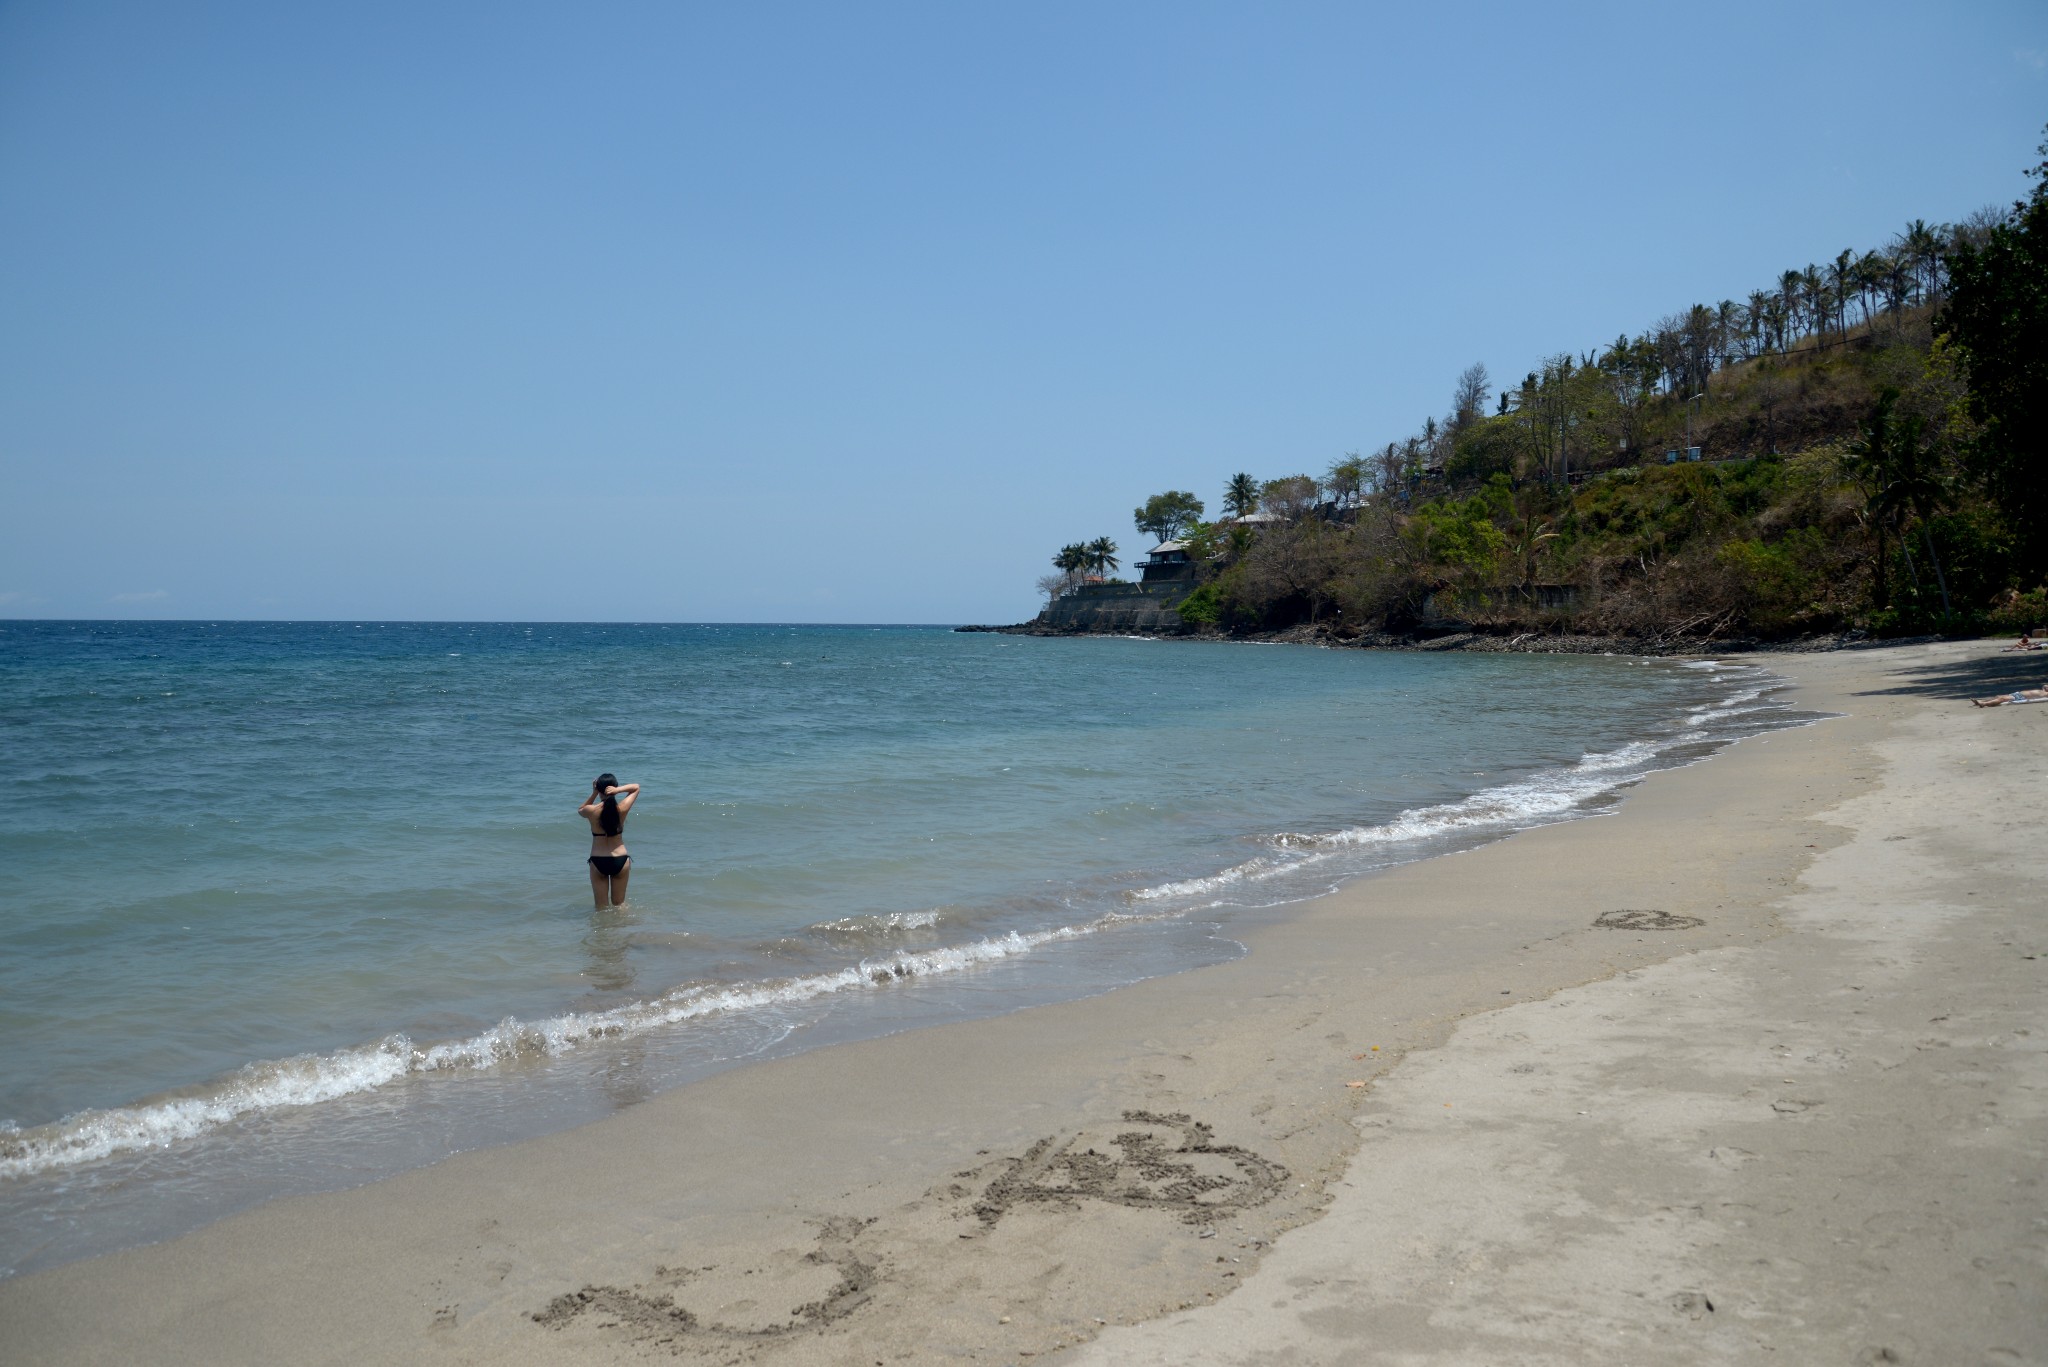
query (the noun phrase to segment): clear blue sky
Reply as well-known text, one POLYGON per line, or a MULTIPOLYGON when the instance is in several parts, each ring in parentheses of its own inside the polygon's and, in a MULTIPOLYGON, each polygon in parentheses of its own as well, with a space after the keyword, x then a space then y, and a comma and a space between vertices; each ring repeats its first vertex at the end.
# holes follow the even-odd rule
POLYGON ((1590 347, 1694 302, 1741 296, 1790 268, 2019 195, 2048 111, 2048 4, 2021 2, 1654 5, 353 3, 326 5, 13 0, 0 5, 0 616, 1011 622, 1036 609, 1032 584, 1061 542, 1105 534, 1141 550, 1129 510, 1158 489, 1191 487, 1214 506, 1228 474, 1315 471, 1444 411, 1456 373, 1477 359, 1510 380, 1546 353, 1590 347))

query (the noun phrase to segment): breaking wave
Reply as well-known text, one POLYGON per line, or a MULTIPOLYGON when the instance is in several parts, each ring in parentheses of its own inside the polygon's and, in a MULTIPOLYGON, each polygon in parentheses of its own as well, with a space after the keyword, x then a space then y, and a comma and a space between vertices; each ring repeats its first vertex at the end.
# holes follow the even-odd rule
POLYGON ((1490 828, 1523 827, 1561 816, 1637 780, 1664 747, 1650 742, 1634 742, 1612 751, 1589 753, 1575 764, 1479 792, 1460 800, 1403 811, 1387 822, 1319 834, 1286 833, 1273 837, 1273 843, 1290 848, 1321 849, 1420 842, 1458 832, 1490 828))
POLYGON ((1087 936, 1129 917, 1104 917, 1093 922, 1034 932, 1014 932, 954 946, 870 957, 835 971, 762 982, 727 985, 689 984, 654 999, 589 1013, 569 1013, 529 1023, 511 1017, 474 1036, 422 1047, 401 1033, 362 1047, 251 1064, 202 1089, 122 1107, 80 1112, 55 1123, 27 1129, 0 1127, 0 1177, 17 1178, 87 1164, 112 1156, 192 1139, 258 1113, 322 1103, 379 1089, 408 1077, 488 1069, 512 1061, 550 1059, 597 1041, 622 1038, 714 1015, 799 1003, 831 994, 872 988, 908 979, 958 972, 1022 955, 1049 943, 1087 936))

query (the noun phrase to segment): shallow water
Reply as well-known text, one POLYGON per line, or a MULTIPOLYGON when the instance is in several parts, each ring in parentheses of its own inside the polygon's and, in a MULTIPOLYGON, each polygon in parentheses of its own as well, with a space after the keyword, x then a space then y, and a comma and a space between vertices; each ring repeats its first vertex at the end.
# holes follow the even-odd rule
POLYGON ((853 1036, 1083 994, 1233 955, 1232 917, 1317 893, 1354 874, 1609 806, 1633 779, 1791 717, 1757 670, 1606 658, 1395 654, 1117 639, 1039 640, 899 627, 0 622, 0 1119, 0 1273, 173 1233, 275 1193, 338 1187, 471 1148, 584 1120, 722 1066, 853 1036), (600 768, 645 786, 626 830, 635 868, 628 908, 592 912, 579 804, 600 768))

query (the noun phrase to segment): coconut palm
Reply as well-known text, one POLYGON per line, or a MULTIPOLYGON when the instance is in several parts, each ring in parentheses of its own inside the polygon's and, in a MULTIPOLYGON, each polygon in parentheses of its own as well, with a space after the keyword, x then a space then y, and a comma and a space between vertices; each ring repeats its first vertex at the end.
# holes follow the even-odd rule
POLYGON ((1780 351, 1785 350, 1800 330, 1801 310, 1804 283, 1802 274, 1796 270, 1788 270, 1781 274, 1778 290, 1786 325, 1786 335, 1780 339, 1780 351))
POLYGON ((1939 292, 1941 245, 1939 235, 1922 220, 1916 219, 1909 224, 1904 232, 1903 245, 1911 266, 1919 300, 1923 302, 1934 298, 1939 292))
POLYGON ((1225 508, 1234 516, 1243 517, 1256 509, 1259 501, 1260 483, 1247 473, 1241 472, 1230 477, 1223 500, 1225 508))
POLYGON ((1856 282, 1863 319, 1866 324, 1875 316, 1877 300, 1884 290, 1888 259, 1881 253, 1873 250, 1861 254, 1856 263, 1856 282))
POLYGON ((1104 536, 1086 544, 1087 568, 1098 574, 1104 575, 1119 568, 1118 547, 1111 538, 1104 536))
POLYGON ((1769 291, 1751 291, 1743 314, 1745 349, 1749 357, 1754 358, 1771 346, 1771 324, 1774 311, 1774 300, 1769 291))
POLYGON ((1827 270, 1828 293, 1835 315, 1835 323, 1838 336, 1846 336, 1847 326, 1846 312, 1849 298, 1855 287, 1855 252, 1844 248, 1827 270))
POLYGON ((1812 325, 1820 344, 1825 345, 1827 321, 1831 313, 1830 294, 1824 275, 1818 266, 1810 264, 1801 274, 1800 286, 1808 320, 1812 325))
POLYGON ((1886 310, 1896 316, 1910 299, 1913 280, 1913 269, 1910 256, 1902 246, 1896 245, 1883 255, 1882 289, 1886 310))

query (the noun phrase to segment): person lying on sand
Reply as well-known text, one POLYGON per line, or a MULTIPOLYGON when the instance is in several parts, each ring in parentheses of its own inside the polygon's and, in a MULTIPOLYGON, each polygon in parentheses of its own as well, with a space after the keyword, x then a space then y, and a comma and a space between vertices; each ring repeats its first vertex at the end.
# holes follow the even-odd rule
POLYGON ((2022 632, 2016 642, 2000 649, 2008 651, 2030 651, 2042 649, 2042 645, 2034 641, 2030 630, 2022 632))
POLYGON ((2048 687, 2038 687, 2027 689, 2021 689, 1989 698, 1973 700, 1973 705, 1979 707, 1994 707, 2011 704, 2048 703, 2048 687))

